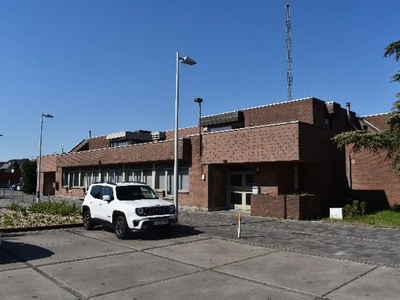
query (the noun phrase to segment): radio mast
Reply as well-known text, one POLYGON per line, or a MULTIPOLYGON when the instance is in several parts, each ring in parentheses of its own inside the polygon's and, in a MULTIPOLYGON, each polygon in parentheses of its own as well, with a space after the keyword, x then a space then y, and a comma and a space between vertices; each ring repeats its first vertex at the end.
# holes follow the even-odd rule
POLYGON ((292 61, 291 48, 292 44, 291 37, 291 30, 290 11, 290 7, 289 0, 288 0, 285 6, 286 10, 286 54, 287 74, 287 94, 288 100, 292 100, 292 83, 293 79, 292 74, 292 61))

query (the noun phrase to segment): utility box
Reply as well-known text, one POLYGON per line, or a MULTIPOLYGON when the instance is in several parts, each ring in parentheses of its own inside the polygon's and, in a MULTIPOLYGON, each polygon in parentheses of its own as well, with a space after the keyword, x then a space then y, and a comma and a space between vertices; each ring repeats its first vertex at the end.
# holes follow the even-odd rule
POLYGON ((330 208, 330 218, 332 219, 343 220, 343 208, 339 207, 340 208, 330 208))
POLYGON ((252 194, 259 194, 259 187, 257 186, 253 186, 252 189, 252 194))

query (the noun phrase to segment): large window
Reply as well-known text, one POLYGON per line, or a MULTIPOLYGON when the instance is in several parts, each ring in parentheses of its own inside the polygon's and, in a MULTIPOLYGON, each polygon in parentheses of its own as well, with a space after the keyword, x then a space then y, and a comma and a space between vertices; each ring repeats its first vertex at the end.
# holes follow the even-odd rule
POLYGON ((144 170, 143 171, 143 182, 151 186, 153 185, 152 182, 152 170, 148 169, 144 170))
POLYGON ((189 169, 187 168, 181 168, 179 169, 178 186, 179 190, 186 191, 190 190, 189 189, 189 169))
POLYGON ((155 184, 155 188, 161 190, 165 190, 166 186, 166 170, 164 169, 160 169, 162 170, 157 170, 156 173, 155 184))
POLYGON ((107 181, 112 182, 122 182, 123 180, 123 174, 122 170, 111 170, 107 171, 107 181))
POLYGON ((80 185, 80 179, 79 181, 80 176, 80 172, 78 171, 70 173, 70 182, 73 188, 74 187, 79 187, 80 185))
MULTIPOLYGON (((179 168, 178 175, 178 191, 189 191, 189 169, 187 168, 179 168)), ((175 187, 174 186, 174 174, 172 169, 166 171, 166 189, 166 193, 171 196, 175 194, 174 191, 175 187)))
MULTIPOLYGON (((62 183, 64 187, 72 187, 76 188, 87 187, 96 182, 113 182, 132 181, 143 182, 156 189, 166 191, 166 195, 173 195, 173 185, 174 175, 172 169, 167 169, 163 166, 157 169, 146 168, 140 169, 126 169, 125 175, 122 166, 120 169, 106 170, 99 171, 98 169, 92 170, 63 170, 62 183)), ((188 166, 183 168, 179 168, 178 185, 179 191, 189 191, 189 170, 188 166)))
POLYGON ((126 181, 131 181, 129 182, 135 181, 139 182, 143 180, 141 180, 142 171, 141 170, 137 170, 129 169, 126 172, 126 181))

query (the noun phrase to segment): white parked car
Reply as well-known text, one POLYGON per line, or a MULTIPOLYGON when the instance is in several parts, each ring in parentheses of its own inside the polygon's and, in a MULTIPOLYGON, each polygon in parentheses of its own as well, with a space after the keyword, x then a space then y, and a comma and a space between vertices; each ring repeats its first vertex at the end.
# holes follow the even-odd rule
POLYGON ((100 225, 113 227, 117 237, 121 239, 127 238, 128 232, 148 230, 152 229, 159 230, 172 230, 177 224, 177 216, 174 205, 170 202, 159 198, 153 189, 144 183, 128 182, 126 183, 96 183, 91 185, 88 190, 81 207, 81 211, 83 219, 84 228, 88 230, 93 229, 95 225, 100 225))

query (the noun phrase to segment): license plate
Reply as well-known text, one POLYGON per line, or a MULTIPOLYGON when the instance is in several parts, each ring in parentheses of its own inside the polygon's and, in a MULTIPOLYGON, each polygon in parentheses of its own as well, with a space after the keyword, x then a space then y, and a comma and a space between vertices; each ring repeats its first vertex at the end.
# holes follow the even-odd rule
POLYGON ((169 224, 169 221, 167 220, 157 220, 153 222, 155 223, 154 224, 155 226, 160 225, 165 225, 169 224))

